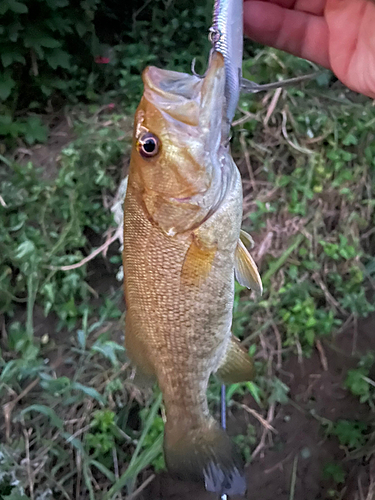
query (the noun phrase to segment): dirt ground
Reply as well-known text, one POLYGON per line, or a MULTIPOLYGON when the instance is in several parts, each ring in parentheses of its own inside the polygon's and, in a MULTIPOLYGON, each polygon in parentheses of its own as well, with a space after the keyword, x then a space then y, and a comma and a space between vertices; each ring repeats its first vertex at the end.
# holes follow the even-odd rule
MULTIPOLYGON (((348 369, 355 367, 358 359, 352 352, 354 346, 357 355, 375 349, 375 315, 372 316, 346 328, 337 338, 334 344, 323 344, 323 355, 316 350, 310 359, 304 358, 300 364, 296 355, 292 356, 284 363, 282 372, 279 376, 290 388, 290 400, 288 404, 277 406, 272 424, 276 432, 268 435, 263 448, 255 459, 247 466, 248 490, 246 498, 256 500, 313 500, 334 498, 344 500, 365 499, 367 494, 374 464, 361 458, 356 460, 350 459, 336 437, 326 437, 323 424, 324 418, 334 421, 342 419, 368 421, 370 417, 368 407, 361 403, 342 386, 348 369), (347 474, 346 482, 337 488, 332 481, 323 479, 323 466, 331 462, 339 463, 347 474), (294 466, 296 470, 294 496, 291 496, 291 485, 294 466)), ((216 495, 205 492, 203 487, 193 484, 176 481, 167 474, 163 473, 156 476, 144 493, 141 500, 217 500, 216 495)), ((247 422, 257 426, 257 436, 261 435, 263 430, 259 423, 250 415, 242 416, 237 420, 231 415, 229 427, 234 433, 244 426, 243 418, 247 418, 247 422)), ((259 407, 249 395, 244 402, 251 408, 259 412, 259 407)), ((231 500, 236 500, 241 497, 231 497, 231 500)))

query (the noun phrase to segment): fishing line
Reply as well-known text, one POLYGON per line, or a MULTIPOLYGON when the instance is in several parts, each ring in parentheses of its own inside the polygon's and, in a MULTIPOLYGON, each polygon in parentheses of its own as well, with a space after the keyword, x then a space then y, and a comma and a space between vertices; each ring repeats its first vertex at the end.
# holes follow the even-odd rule
POLYGON ((323 71, 317 71, 312 73, 299 76, 288 79, 281 80, 277 82, 274 82, 266 84, 259 84, 241 77, 240 81, 240 93, 255 93, 274 89, 281 88, 294 85, 298 83, 308 81, 318 77, 324 73, 324 69, 323 71))
MULTIPOLYGON (((220 411, 221 419, 221 426, 223 430, 226 430, 226 387, 223 383, 221 386, 220 411)), ((227 494, 223 494, 220 498, 220 500, 228 500, 227 494)))

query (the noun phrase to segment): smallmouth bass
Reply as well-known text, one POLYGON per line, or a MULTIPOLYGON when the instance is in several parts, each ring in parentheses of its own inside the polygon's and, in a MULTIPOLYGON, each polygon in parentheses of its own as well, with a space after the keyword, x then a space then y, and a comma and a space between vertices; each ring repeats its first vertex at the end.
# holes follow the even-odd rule
POLYGON ((164 441, 165 458, 168 469, 182 478, 204 481, 207 490, 223 494, 244 494, 246 487, 241 463, 227 435, 209 413, 206 394, 210 374, 216 374, 225 384, 250 380, 253 376, 253 365, 248 355, 231 334, 232 312, 234 293, 234 270, 240 283, 261 293, 261 282, 256 266, 244 244, 248 236, 241 232, 242 208, 242 189, 240 176, 228 149, 226 109, 224 96, 225 72, 223 56, 215 50, 211 55, 205 78, 149 67, 143 73, 144 93, 136 113, 127 192, 124 204, 124 283, 126 306, 125 343, 128 355, 142 377, 157 381, 162 392, 167 416, 164 441))

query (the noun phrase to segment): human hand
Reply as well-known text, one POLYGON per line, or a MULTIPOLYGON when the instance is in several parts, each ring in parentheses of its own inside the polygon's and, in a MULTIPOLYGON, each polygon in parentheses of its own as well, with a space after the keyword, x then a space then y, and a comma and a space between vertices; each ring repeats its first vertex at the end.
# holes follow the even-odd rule
POLYGON ((245 0, 244 7, 244 26, 245 34, 255 41, 281 49, 290 53, 317 63, 332 70, 343 83, 353 90, 375 99, 375 0, 245 0))

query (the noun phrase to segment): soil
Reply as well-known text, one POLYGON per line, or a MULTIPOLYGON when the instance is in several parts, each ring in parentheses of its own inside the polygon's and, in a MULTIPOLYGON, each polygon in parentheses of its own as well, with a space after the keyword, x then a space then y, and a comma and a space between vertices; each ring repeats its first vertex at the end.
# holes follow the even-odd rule
MULTIPOLYGON (((316 350, 309 359, 304 358, 301 363, 294 354, 283 365, 283 369, 279 376, 290 389, 288 404, 277 406, 272 424, 276 433, 268 437, 263 448, 256 458, 247 466, 248 490, 246 498, 256 500, 289 500, 293 498, 300 500, 334 499, 349 500, 360 499, 359 491, 363 490, 365 499, 371 477, 371 463, 366 462, 363 458, 351 459, 336 437, 327 437, 323 423, 325 418, 335 422, 339 419, 364 421, 368 422, 370 417, 368 407, 353 396, 345 389, 343 383, 348 370, 356 366, 359 355, 375 349, 375 314, 355 325, 348 327, 338 336, 333 344, 323 344, 324 357, 316 350), (331 462, 340 464, 346 473, 346 482, 337 486, 332 480, 323 479, 323 466, 331 462), (296 478, 294 496, 291 496, 291 485, 294 466, 296 471, 296 478), (352 354, 353 346, 356 352, 352 354)), ((142 500, 217 500, 217 496, 206 492, 202 486, 174 480, 166 472, 157 476, 144 491, 142 500)), ((252 416, 241 412, 236 418, 232 415, 229 421, 229 429, 236 433, 249 423, 257 427, 257 445, 264 429, 252 416)), ((258 412, 262 411, 249 395, 243 402, 258 412)), ((231 497, 231 500, 236 500, 241 497, 231 497)))

